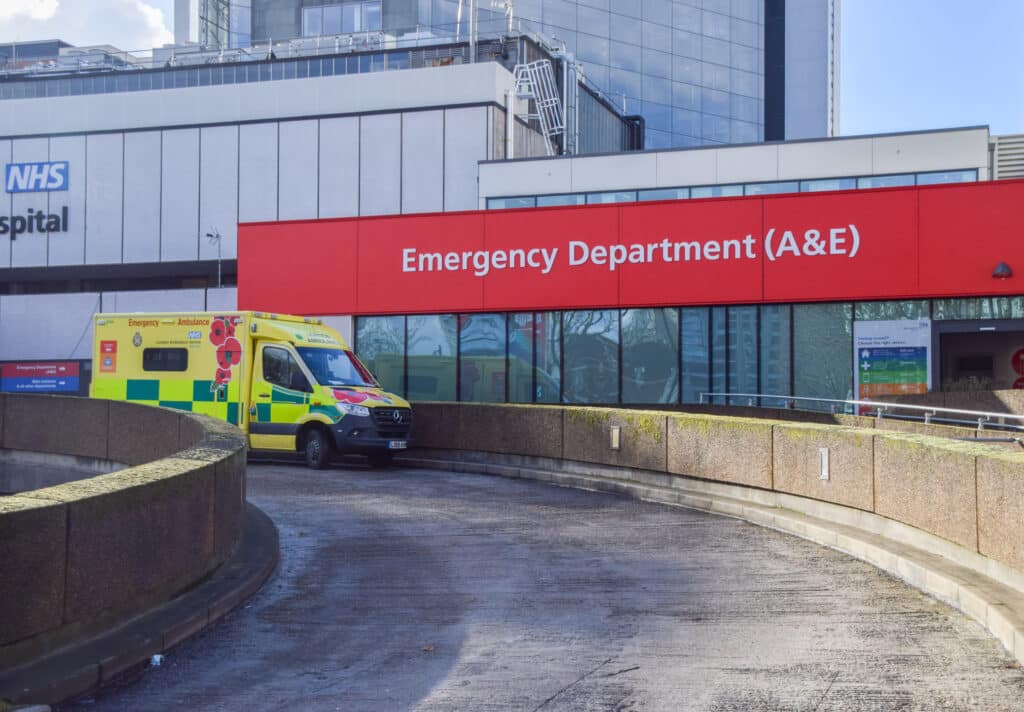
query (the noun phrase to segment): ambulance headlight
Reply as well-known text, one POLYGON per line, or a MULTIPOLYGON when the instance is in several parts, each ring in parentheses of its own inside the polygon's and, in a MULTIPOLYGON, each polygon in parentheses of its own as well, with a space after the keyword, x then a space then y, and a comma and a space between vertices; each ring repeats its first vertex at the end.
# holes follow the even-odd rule
POLYGON ((365 417, 369 416, 370 412, 368 408, 364 406, 346 403, 337 403, 336 406, 341 413, 345 415, 351 415, 365 417))

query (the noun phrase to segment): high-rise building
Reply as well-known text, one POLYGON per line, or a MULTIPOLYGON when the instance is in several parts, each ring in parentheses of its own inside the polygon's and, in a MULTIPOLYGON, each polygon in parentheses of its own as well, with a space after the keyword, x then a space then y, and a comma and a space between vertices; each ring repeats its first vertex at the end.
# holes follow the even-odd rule
POLYGON ((561 45, 582 64, 587 79, 627 113, 642 115, 646 122, 646 148, 659 148, 821 137, 838 134, 838 0, 507 0, 503 2, 476 0, 284 0, 177 0, 177 8, 189 6, 196 17, 205 10, 211 30, 192 35, 222 38, 206 46, 242 46, 246 37, 254 43, 302 37, 381 33, 392 36, 454 37, 497 36, 512 26, 518 30, 539 32, 561 45))

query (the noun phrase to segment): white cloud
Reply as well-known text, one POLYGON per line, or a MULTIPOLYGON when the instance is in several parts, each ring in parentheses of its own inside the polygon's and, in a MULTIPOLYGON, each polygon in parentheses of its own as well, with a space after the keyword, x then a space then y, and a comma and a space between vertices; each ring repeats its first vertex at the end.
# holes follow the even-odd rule
POLYGON ((8 21, 16 17, 24 17, 36 20, 45 20, 53 17, 58 7, 58 0, 5 0, 0 7, 0 21, 8 21))
POLYGON ((78 46, 109 44, 124 50, 147 50, 173 41, 173 34, 170 27, 171 19, 153 3, 140 0, 0 0, 0 42, 61 39, 78 46))

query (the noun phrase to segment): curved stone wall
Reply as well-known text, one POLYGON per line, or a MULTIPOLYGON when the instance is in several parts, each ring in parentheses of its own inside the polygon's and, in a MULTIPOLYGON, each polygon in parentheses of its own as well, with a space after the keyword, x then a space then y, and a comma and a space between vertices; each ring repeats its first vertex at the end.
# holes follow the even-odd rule
POLYGON ((874 427, 891 427, 969 437, 970 431, 849 416, 835 416, 836 425, 701 414, 576 407, 496 405, 456 403, 416 403, 416 448, 496 453, 559 460, 627 468, 745 486, 808 498, 870 512, 941 538, 1008 570, 1010 578, 1024 576, 1024 539, 1019 530, 1024 517, 1024 450, 874 427), (613 426, 621 428, 621 450, 611 450, 609 432, 613 426), (828 448, 829 479, 821 479, 820 448, 828 448))
POLYGON ((0 630, 0 669, 14 667, 83 637, 99 633, 186 590, 209 575, 234 551, 240 540, 245 512, 246 443, 241 431, 223 422, 195 414, 122 402, 68 397, 0 394, 0 448, 63 455, 125 463, 128 467, 108 474, 0 498, 0 630))

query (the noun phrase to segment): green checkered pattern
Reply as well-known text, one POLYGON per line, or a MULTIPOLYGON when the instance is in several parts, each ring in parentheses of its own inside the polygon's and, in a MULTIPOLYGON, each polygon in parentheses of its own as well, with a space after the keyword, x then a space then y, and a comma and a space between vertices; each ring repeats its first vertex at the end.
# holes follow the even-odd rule
POLYGON ((150 405, 166 407, 208 415, 236 425, 240 424, 239 385, 236 381, 215 390, 212 380, 113 379, 100 377, 93 381, 93 397, 134 402, 150 405))

